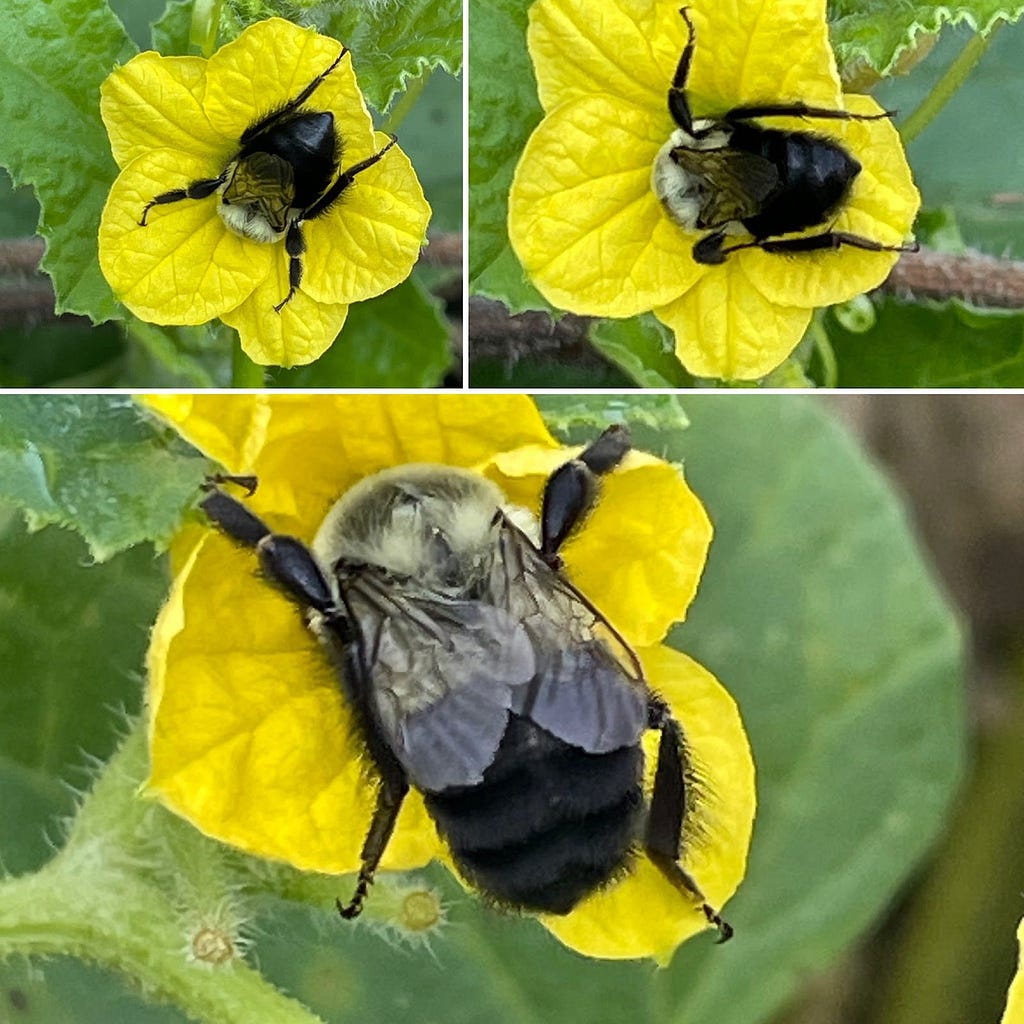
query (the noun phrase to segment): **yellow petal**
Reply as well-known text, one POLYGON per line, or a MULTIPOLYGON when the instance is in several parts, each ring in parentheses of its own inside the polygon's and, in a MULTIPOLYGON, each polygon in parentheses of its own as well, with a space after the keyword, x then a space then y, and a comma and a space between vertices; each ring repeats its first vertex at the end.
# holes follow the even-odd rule
POLYGON ((102 215, 99 234, 99 254, 101 269, 119 299, 140 318, 159 324, 201 324, 240 304, 270 270, 272 247, 240 238, 229 231, 216 212, 217 196, 151 207, 145 227, 138 223, 147 203, 162 192, 187 186, 191 181, 220 174, 221 167, 170 149, 160 149, 137 158, 123 170, 114 183, 102 215))
POLYGON ((141 395, 138 400, 172 425, 183 438, 233 474, 248 473, 265 441, 271 410, 264 396, 251 395, 186 393, 171 394, 141 395))
POLYGON ((165 57, 147 50, 110 74, 101 87, 101 114, 108 133, 115 161, 122 169, 138 157, 154 149, 168 148, 203 161, 218 173, 232 153, 234 141, 215 129, 208 121, 202 106, 206 77, 206 61, 198 57, 165 57))
MULTIPOLYGON (((753 760, 735 702, 709 671, 684 655, 664 646, 639 652, 651 687, 668 701, 677 720, 682 724, 688 749, 702 789, 696 812, 700 827, 684 831, 683 865, 700 887, 709 903, 720 912, 745 874, 756 801, 753 760)), ((710 926, 694 898, 677 890, 646 857, 640 856, 628 877, 595 895, 564 917, 544 916, 541 921, 565 944, 589 956, 611 958, 655 957, 665 963, 683 940, 710 926)), ((657 733, 645 736, 648 787, 652 784, 657 750, 657 733)))
MULTIPOLYGON (((308 871, 347 872, 359 868, 359 854, 372 812, 374 793, 334 671, 289 600, 253 576, 253 555, 215 534, 194 550, 155 626, 149 660, 152 774, 149 785, 171 807, 209 835, 260 855, 283 860, 308 871)), ((386 867, 405 868, 427 862, 438 848, 438 841, 418 798, 408 802, 385 861, 386 867)))
POLYGON ((659 10, 656 5, 639 6, 622 0, 605 0, 598 6, 583 0, 541 0, 530 8, 527 43, 536 74, 541 105, 548 113, 565 101, 596 93, 606 93, 642 106, 664 105, 669 82, 651 50, 650 40, 656 29, 659 10))
POLYGON ((289 258, 282 245, 277 245, 271 272, 241 305, 221 315, 222 321, 238 330, 242 349, 256 363, 262 365, 296 366, 312 362, 330 347, 344 324, 349 310, 348 304, 318 302, 302 286, 278 312, 274 309, 289 293, 289 258))
POLYGON ((310 540, 330 504, 361 478, 390 466, 413 462, 429 462, 471 467, 487 459, 494 451, 534 443, 556 446, 531 399, 520 395, 416 395, 296 396, 284 394, 270 397, 272 413, 265 442, 256 459, 244 471, 257 473, 261 484, 251 503, 257 511, 275 515, 274 526, 310 540))
MULTIPOLYGON (((693 288, 675 302, 654 310, 655 315, 675 332, 677 355, 688 371, 697 376, 750 381, 762 377, 781 363, 800 342, 813 311, 806 307, 778 305, 765 299, 756 285, 754 271, 747 271, 750 249, 730 256, 724 265, 714 268, 693 288)), ((785 258, 774 256, 777 261, 789 263, 785 258)))
MULTIPOLYGON (((687 485, 679 469, 643 452, 632 452, 618 470, 602 478, 599 502, 563 550, 568 577, 628 641, 641 647, 662 640, 671 624, 682 620, 696 591, 712 536, 712 526, 703 505, 687 485)), ((539 514, 544 485, 550 473, 582 449, 555 449, 533 446, 495 455, 483 472, 500 485, 513 502, 539 514)))
MULTIPOLYGON (((211 123, 225 135, 237 139, 260 118, 293 100, 316 78, 330 67, 343 49, 338 41, 279 18, 271 18, 252 25, 235 40, 218 50, 209 60, 204 108, 211 123)), ((345 144, 347 156, 355 160, 370 154, 372 143, 372 128, 369 115, 357 86, 350 53, 318 86, 305 105, 306 109, 329 111, 335 116, 335 127, 345 144)))
MULTIPOLYGON (((901 245, 909 233, 921 202, 898 134, 890 120, 844 121, 773 119, 765 124, 805 131, 812 130, 835 139, 863 165, 835 222, 802 233, 810 236, 831 228, 889 245, 901 245)), ((747 274, 767 300, 782 305, 827 305, 848 300, 882 284, 898 257, 897 253, 865 251, 845 244, 836 250, 785 256, 753 250, 743 252, 747 274)), ((847 95, 844 108, 856 113, 877 114, 883 109, 868 96, 847 95)))
MULTIPOLYGON (((825 0, 732 0, 728 3, 705 0, 689 5, 696 32, 696 48, 687 92, 691 93, 691 108, 694 116, 721 115, 735 106, 800 101, 812 105, 836 108, 840 101, 840 82, 828 35, 825 0)), ((652 45, 663 54, 670 80, 686 39, 685 25, 679 13, 680 3, 663 1, 658 3, 660 33, 652 45)))
MULTIPOLYGON (((375 164, 358 174, 339 202, 323 217, 304 222, 303 229, 307 242, 305 290, 322 301, 356 302, 382 294, 408 277, 423 245, 431 211, 407 155, 395 145, 375 164)), ((377 152, 383 149, 389 138, 379 132, 376 137, 377 152)), ((346 155, 346 168, 355 162, 346 155)))
POLYGON ((571 101, 547 116, 529 139, 516 171, 509 197, 509 238, 521 263, 542 294, 558 307, 583 314, 627 317, 674 300, 706 272, 691 259, 692 237, 682 233, 665 215, 650 186, 652 163, 665 138, 662 124, 641 107, 602 94, 571 101))
POLYGON ((1006 1008, 1000 1024, 1024 1024, 1024 921, 1022 921, 1017 933, 1019 943, 1021 950, 1021 962, 1009 990, 1006 1008))

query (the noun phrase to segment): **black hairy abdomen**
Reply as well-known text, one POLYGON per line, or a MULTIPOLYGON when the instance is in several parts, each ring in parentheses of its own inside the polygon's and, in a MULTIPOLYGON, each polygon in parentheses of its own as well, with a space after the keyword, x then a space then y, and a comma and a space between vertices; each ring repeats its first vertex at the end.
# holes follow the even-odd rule
POLYGON ((288 118, 268 129, 258 133, 246 141, 239 153, 240 158, 255 152, 263 152, 279 157, 291 165, 294 174, 295 206, 301 209, 310 206, 327 191, 338 165, 339 145, 332 112, 303 112, 288 118))
POLYGON ((765 200, 759 213, 743 220, 743 224, 755 239, 769 238, 823 224, 841 206, 862 166, 838 142, 810 133, 766 129, 753 125, 738 125, 730 138, 730 146, 763 157, 775 166, 779 175, 779 185, 765 200))
POLYGON ((483 894, 501 904, 527 910, 563 914, 626 867, 636 838, 643 804, 642 787, 643 757, 639 744, 596 755, 569 745, 527 720, 513 714, 497 754, 478 785, 424 794, 427 806, 461 873, 483 894))

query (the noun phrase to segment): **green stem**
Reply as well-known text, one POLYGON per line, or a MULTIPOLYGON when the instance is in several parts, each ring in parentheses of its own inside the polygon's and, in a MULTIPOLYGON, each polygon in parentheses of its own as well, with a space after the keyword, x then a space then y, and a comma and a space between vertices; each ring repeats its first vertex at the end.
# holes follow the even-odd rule
POLYGON ((238 337, 236 334, 232 354, 232 386, 236 388, 257 389, 265 387, 265 372, 263 367, 253 362, 243 351, 238 337))
POLYGON ((838 378, 838 366, 833 347, 820 315, 815 315, 811 324, 810 329, 814 347, 821 361, 823 369, 823 388, 836 389, 838 378))
MULTIPOLYGON (((149 999, 175 1004, 193 1019, 212 1024, 249 1024, 253 1021, 273 1021, 282 1024, 317 1024, 320 1019, 296 1001, 283 995, 242 959, 230 933, 234 954, 213 962, 188 955, 197 926, 168 893, 183 867, 160 858, 161 817, 174 827, 189 828, 137 793, 147 765, 145 726, 140 721, 99 777, 81 806, 65 848, 37 873, 0 880, 0 963, 14 954, 33 956, 69 955, 113 969, 136 984, 149 999)), ((203 916, 215 924, 223 894, 213 894, 213 909, 203 916)))
POLYGON ((959 88, 987 49, 1003 22, 998 20, 992 26, 987 35, 976 34, 971 38, 928 95, 898 128, 905 145, 916 138, 933 119, 959 88))
POLYGON ((393 133, 413 108, 423 91, 430 77, 430 71, 426 70, 417 78, 410 83, 406 91, 393 106, 388 116, 380 128, 381 131, 393 133))
POLYGON ((93 849, 91 862, 85 857, 59 858, 39 873, 0 882, 0 961, 14 954, 43 956, 70 955, 115 970, 135 983, 151 1000, 175 1004, 192 1018, 212 1024, 249 1024, 253 1021, 273 1021, 282 1024, 315 1024, 320 1018, 274 988, 242 960, 233 960, 219 968, 191 961, 184 953, 186 942, 173 908, 145 882, 101 864, 103 850, 93 849))
POLYGON ((219 26, 222 0, 194 0, 190 29, 189 42, 200 48, 203 57, 210 57, 216 48, 216 44, 219 26))

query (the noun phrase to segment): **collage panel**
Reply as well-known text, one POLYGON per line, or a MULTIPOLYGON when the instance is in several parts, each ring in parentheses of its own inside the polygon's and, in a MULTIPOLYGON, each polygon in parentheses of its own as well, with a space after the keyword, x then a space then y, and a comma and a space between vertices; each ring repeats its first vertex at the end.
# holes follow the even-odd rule
POLYGON ((0 264, 0 385, 5 387, 124 388, 431 388, 462 385, 463 18, 461 0, 313 4, 182 0, 3 0, 0 163, 9 173, 0 190, 4 255, 0 264))
POLYGON ((469 188, 470 383, 474 387, 656 389, 739 387, 858 389, 1020 388, 1024 383, 1020 341, 1024 303, 1024 153, 1021 7, 972 2, 948 6, 793 0, 602 0, 481 0, 470 21, 469 188))
POLYGON ((379 1021, 482 1020, 757 1022, 1017 1022, 1014 933, 1021 916, 1022 559, 1021 396, 596 395, 0 394, 0 663, 0 789, 5 827, 0 832, 0 992, 10 1021, 379 1021))

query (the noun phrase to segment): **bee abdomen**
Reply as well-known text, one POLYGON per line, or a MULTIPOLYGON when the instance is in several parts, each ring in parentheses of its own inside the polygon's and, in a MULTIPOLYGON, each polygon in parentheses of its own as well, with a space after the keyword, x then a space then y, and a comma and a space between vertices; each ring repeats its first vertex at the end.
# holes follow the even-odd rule
POLYGON ((481 892, 500 903, 532 911, 567 913, 584 897, 625 869, 636 838, 642 807, 642 753, 638 744, 597 755, 568 745, 527 720, 513 715, 497 755, 479 785, 426 795, 426 803, 461 872, 481 892))

